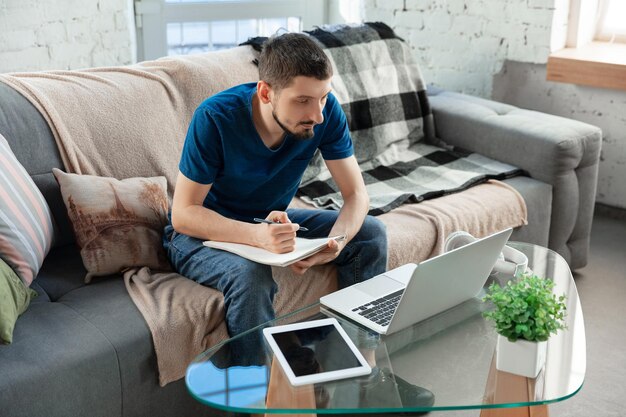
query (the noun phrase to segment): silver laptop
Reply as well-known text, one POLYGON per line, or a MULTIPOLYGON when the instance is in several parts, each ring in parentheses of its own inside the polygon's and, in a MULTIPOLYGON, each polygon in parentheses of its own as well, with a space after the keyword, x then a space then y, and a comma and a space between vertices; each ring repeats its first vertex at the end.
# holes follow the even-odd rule
POLYGON ((420 263, 419 265, 407 264, 365 281, 324 296, 320 300, 321 304, 381 334, 391 334, 446 310, 474 297, 479 293, 486 281, 498 257, 511 234, 513 229, 509 228, 420 263))

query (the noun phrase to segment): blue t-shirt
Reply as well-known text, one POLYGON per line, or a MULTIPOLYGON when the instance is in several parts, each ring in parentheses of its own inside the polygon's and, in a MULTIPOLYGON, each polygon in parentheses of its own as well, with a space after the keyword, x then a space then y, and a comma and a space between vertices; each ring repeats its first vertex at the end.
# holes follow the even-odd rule
POLYGON ((346 117, 337 101, 330 93, 323 111, 324 122, 314 127, 314 138, 299 141, 288 135, 277 149, 268 149, 257 132, 252 119, 252 98, 256 91, 256 83, 249 83, 230 88, 207 99, 195 110, 186 138, 179 166, 181 173, 196 183, 213 184, 202 205, 229 218, 250 222, 255 217, 265 218, 271 210, 285 210, 295 194, 300 183, 304 171, 318 147, 325 160, 344 159, 354 154, 346 117))

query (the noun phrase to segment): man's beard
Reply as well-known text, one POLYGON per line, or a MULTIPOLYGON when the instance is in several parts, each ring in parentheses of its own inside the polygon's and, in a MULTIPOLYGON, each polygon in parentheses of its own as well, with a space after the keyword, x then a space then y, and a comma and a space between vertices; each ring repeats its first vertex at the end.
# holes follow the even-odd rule
MULTIPOLYGON (((302 140, 311 139, 314 135, 314 128, 309 129, 305 129, 305 130, 299 133, 294 132, 287 128, 278 118, 275 111, 273 109, 272 115, 277 124, 283 129, 283 131, 298 140, 302 140)), ((311 124, 315 124, 311 121, 302 122, 298 124, 304 124, 306 125, 311 124)))

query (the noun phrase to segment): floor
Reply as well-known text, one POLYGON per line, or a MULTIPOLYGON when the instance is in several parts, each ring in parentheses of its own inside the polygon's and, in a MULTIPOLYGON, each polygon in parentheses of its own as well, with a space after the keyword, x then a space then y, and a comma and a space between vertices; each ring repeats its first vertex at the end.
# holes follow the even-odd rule
POLYGON ((587 371, 584 386, 577 395, 561 403, 550 406, 551 417, 565 416, 572 417, 595 416, 614 417, 626 415, 626 325, 626 220, 614 218, 604 215, 595 215, 591 240, 591 254, 588 265, 574 274, 584 314, 587 344, 587 371))
MULTIPOLYGON (((587 369, 585 382, 579 393, 566 401, 549 405, 550 417, 626 417, 626 217, 617 215, 597 214, 594 218, 591 240, 590 258, 587 266, 575 272, 574 277, 578 290, 584 314, 587 344, 587 369)), ((470 410, 461 412, 445 412, 429 413, 433 417, 461 417, 478 416, 479 412, 470 410)))

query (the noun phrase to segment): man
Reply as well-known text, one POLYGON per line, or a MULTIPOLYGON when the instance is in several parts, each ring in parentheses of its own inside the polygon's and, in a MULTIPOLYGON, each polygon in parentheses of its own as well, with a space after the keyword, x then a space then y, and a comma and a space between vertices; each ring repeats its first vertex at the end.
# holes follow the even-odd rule
POLYGON ((230 253, 202 246, 204 239, 240 243, 261 247, 277 254, 294 250, 296 235, 308 238, 347 235, 343 242, 331 240, 323 251, 289 266, 295 273, 302 274, 313 266, 331 262, 337 265, 340 288, 372 277, 386 270, 387 244, 384 224, 367 215, 369 200, 355 157, 345 115, 331 92, 332 68, 326 55, 308 36, 301 34, 284 34, 269 39, 259 58, 260 82, 239 85, 208 98, 196 110, 189 127, 180 162, 171 215, 171 224, 165 228, 164 245, 175 269, 188 278, 221 291, 224 295, 228 332, 233 336, 274 318, 272 303, 277 289, 269 266, 255 263, 230 253), (345 202, 341 211, 286 209, 297 190, 305 168, 319 148, 345 202), (265 218, 281 224, 254 223, 253 218, 265 218), (308 232, 299 231, 300 226, 306 227, 308 232))
MULTIPOLYGON (((204 101, 194 113, 184 145, 174 197, 170 224, 165 227, 164 244, 172 264, 179 273, 202 284, 215 288, 224 294, 227 327, 231 337, 274 318, 273 301, 277 286, 272 277, 271 267, 253 262, 230 253, 202 246, 202 240, 214 240, 250 244, 280 254, 294 250, 296 234, 309 238, 346 235, 344 242, 330 240, 326 249, 289 266, 295 273, 302 274, 312 266, 331 262, 337 265, 339 286, 343 288, 385 272, 387 262, 387 240, 384 224, 367 214, 369 201, 353 149, 345 115, 331 92, 332 67, 324 52, 304 34, 284 34, 268 39, 259 58, 259 82, 236 86, 204 101), (318 148, 344 200, 341 211, 286 209, 300 183, 303 172, 318 148), (265 218, 281 224, 254 223, 253 218, 265 218), (306 227, 308 231, 299 231, 300 226, 306 227)), ((431 405, 435 399, 430 391, 393 376, 388 371, 376 369, 366 382, 366 390, 397 393, 404 405, 431 405)), ((230 363, 250 364, 264 361, 259 332, 253 332, 236 344, 231 343, 230 363)), ((375 366, 376 339, 372 338, 367 356, 370 365, 375 366)))

